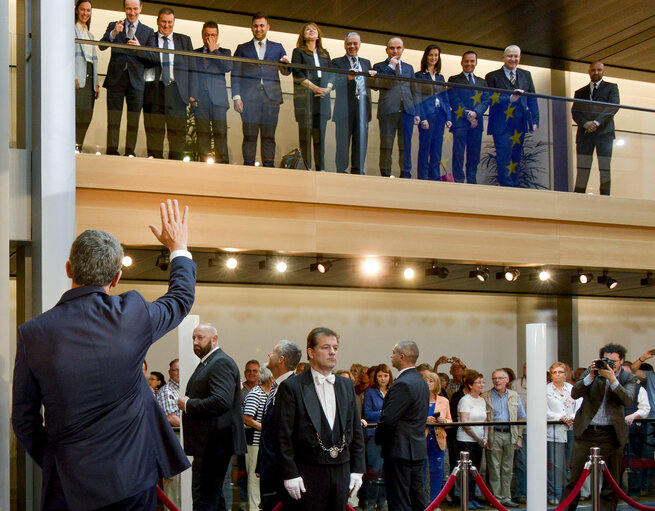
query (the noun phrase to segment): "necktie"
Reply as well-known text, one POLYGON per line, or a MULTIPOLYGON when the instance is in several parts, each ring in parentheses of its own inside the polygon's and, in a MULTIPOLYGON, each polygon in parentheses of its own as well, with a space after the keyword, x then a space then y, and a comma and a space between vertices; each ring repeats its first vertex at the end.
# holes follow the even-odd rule
POLYGON ((598 83, 594 83, 591 98, 592 100, 596 100, 597 98, 598 87, 598 83))
POLYGON ((135 28, 133 23, 131 21, 128 25, 127 35, 127 39, 130 40, 134 38, 135 28))
MULTIPOLYGON (((167 53, 163 53, 162 56, 163 61, 162 64, 162 78, 164 85, 168 85, 171 81, 170 74, 170 55, 167 53)), ((163 37, 163 49, 169 49, 168 41, 168 37, 163 37)))
POLYGON ((471 73, 469 73, 468 76, 468 81, 470 85, 474 86, 475 84, 474 75, 471 73))
POLYGON ((266 415, 267 409, 274 403, 274 399, 276 394, 276 391, 278 386, 278 382, 276 380, 272 385, 268 396, 267 397, 264 408, 263 413, 263 415, 266 415))
POLYGON ((509 73, 509 77, 512 87, 515 87, 516 85, 516 80, 515 75, 513 70, 512 69, 509 73))
MULTIPOLYGON (((356 93, 361 95, 361 94, 365 93, 366 86, 365 83, 365 78, 366 77, 362 76, 355 77, 356 89, 356 93)), ((360 67, 358 61, 356 57, 351 57, 351 66, 352 70, 356 71, 360 71, 360 67)))
POLYGON ((257 52, 260 60, 263 60, 264 56, 264 51, 263 49, 264 43, 263 41, 259 41, 258 44, 259 47, 257 52))
POLYGON ((319 375, 317 375, 317 384, 320 385, 327 383, 333 385, 335 382, 335 374, 331 374, 327 376, 319 375))
MULTIPOLYGON (((209 59, 205 58, 203 58, 203 64, 205 69, 208 68, 209 64, 209 59)), ((203 53, 207 54, 208 52, 208 48, 204 46, 203 53)))
POLYGON ((401 76, 401 64, 402 63, 398 62, 395 72, 396 76, 401 76))

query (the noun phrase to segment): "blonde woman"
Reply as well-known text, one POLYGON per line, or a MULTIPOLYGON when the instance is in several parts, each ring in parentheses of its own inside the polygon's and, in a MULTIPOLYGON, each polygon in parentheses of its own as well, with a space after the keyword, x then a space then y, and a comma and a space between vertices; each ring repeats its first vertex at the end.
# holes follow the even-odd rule
MULTIPOLYGON (((430 499, 432 501, 438 496, 443 486, 443 474, 446 444, 446 430, 442 427, 426 427, 426 435, 428 458, 425 464, 429 463, 430 499)), ((427 420, 427 424, 443 424, 452 422, 448 399, 440 395, 441 391, 441 385, 439 375, 433 372, 429 371, 423 374, 423 378, 427 383, 430 391, 429 404, 429 410, 427 420)), ((424 472, 426 467, 424 464, 424 472)))

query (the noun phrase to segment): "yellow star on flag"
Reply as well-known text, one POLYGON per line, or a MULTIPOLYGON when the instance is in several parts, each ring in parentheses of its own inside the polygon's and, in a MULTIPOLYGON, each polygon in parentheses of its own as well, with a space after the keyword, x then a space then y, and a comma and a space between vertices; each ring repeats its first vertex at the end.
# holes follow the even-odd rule
POLYGON ((458 109, 455 112, 457 121, 463 117, 464 110, 465 110, 463 105, 461 104, 460 104, 458 109))
POLYGON ((512 161, 511 161, 509 165, 506 167, 509 171, 509 175, 510 174, 516 173, 516 168, 518 164, 512 161))
POLYGON ((500 93, 496 92, 490 96, 491 102, 492 100, 491 106, 492 106, 497 103, 499 103, 499 99, 500 93))
POLYGON ((516 129, 513 136, 509 136, 512 141, 512 147, 517 144, 520 144, 521 142, 521 137, 523 134, 522 132, 518 132, 516 129))
POLYGON ((481 103, 482 92, 478 91, 476 91, 476 92, 471 98, 473 101, 473 106, 477 105, 477 104, 481 103))
POLYGON ((513 113, 516 107, 512 106, 508 106, 508 107, 504 112, 506 116, 506 120, 508 120, 510 118, 514 118, 513 113))

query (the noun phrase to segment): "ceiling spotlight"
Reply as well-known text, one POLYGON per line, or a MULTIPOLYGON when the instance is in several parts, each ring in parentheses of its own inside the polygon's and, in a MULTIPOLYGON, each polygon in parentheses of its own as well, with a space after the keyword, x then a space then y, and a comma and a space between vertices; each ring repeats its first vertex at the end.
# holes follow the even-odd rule
POLYGON ((652 272, 647 272, 646 277, 641 279, 640 281, 642 286, 651 286, 655 285, 655 279, 652 272))
POLYGON ((618 281, 608 275, 608 271, 603 271, 603 275, 598 277, 597 278, 597 282, 600 284, 605 284, 609 290, 614 289, 618 286, 618 281))
POLYGON ((440 278, 445 279, 449 274, 449 269, 443 266, 438 266, 438 263, 432 262, 430 267, 425 270, 425 276, 437 276, 440 278))
POLYGON ((323 260, 319 260, 317 257, 317 261, 314 263, 310 264, 310 271, 317 271, 322 274, 325 274, 331 267, 331 262, 323 260))
POLYGON ((589 272, 586 272, 586 273, 582 270, 578 270, 578 271, 577 275, 571 277, 571 283, 579 283, 584 285, 593 281, 593 274, 589 272))
POLYGON ((513 269, 506 266, 503 271, 496 273, 496 280, 504 279, 509 282, 513 282, 517 280, 520 274, 520 272, 517 268, 513 269))
POLYGON ((475 270, 469 272, 469 278, 476 278, 480 281, 482 282, 486 282, 489 276, 489 269, 487 268, 483 268, 478 266, 475 270))
POLYGON ((405 278, 405 279, 410 280, 414 278, 415 274, 414 268, 408 267, 404 270, 403 274, 405 278))
POLYGON ((363 263, 362 268, 365 274, 370 276, 375 275, 380 271, 380 262, 376 259, 370 258, 372 259, 366 259, 363 263))
POLYGON ((162 249, 160 255, 157 257, 155 265, 163 271, 167 270, 170 262, 169 253, 166 249, 162 249))
POLYGON ((237 267, 238 263, 237 259, 234 257, 230 257, 226 260, 225 264, 228 269, 234 269, 237 267))
POLYGON ((551 276, 550 272, 547 270, 543 269, 539 272, 538 276, 539 280, 543 282, 549 280, 551 276))
POLYGON ((283 261, 278 261, 275 266, 275 270, 276 268, 277 272, 282 273, 286 272, 287 268, 287 263, 283 261))
POLYGON ((127 255, 126 255, 123 257, 122 264, 123 267, 129 267, 133 264, 133 260, 131 256, 127 255))

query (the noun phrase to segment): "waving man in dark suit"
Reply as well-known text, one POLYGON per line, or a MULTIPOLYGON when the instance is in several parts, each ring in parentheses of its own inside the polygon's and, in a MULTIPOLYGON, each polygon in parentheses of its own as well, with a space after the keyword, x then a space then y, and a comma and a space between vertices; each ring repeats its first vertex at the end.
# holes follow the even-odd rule
POLYGON ((239 369, 236 364, 218 345, 218 333, 212 324, 200 324, 193 331, 193 349, 200 362, 188 382, 185 395, 178 398, 178 404, 183 413, 182 417, 184 448, 188 455, 193 456, 192 473, 192 494, 194 511, 214 511, 219 508, 219 502, 223 500, 222 483, 233 454, 246 454, 246 445, 241 402, 239 369))
POLYGON ((425 495, 423 469, 424 461, 427 457, 427 446, 425 438, 425 427, 429 409, 429 387, 415 367, 419 354, 418 346, 412 341, 402 341, 394 347, 391 357, 393 367, 401 371, 387 393, 375 433, 375 442, 382 447, 386 480, 387 497, 390 510, 397 511, 423 511, 427 506, 425 495))
POLYGON ((320 327, 312 330, 307 337, 307 354, 311 369, 284 381, 278 388, 274 410, 275 423, 278 429, 278 461, 285 487, 291 498, 284 502, 285 509, 309 511, 342 511, 346 509, 349 493, 356 494, 361 485, 365 466, 364 444, 359 409, 352 382, 348 379, 333 375, 332 371, 336 365, 338 345, 338 335, 328 328, 320 327))
POLYGON ((19 327, 14 375, 12 420, 14 431, 24 448, 42 469, 42 509, 67 509, 79 511, 101 508, 111 511, 154 510, 156 506, 156 485, 159 477, 169 478, 190 466, 143 375, 142 364, 150 345, 178 325, 188 313, 194 300, 195 266, 187 249, 187 210, 181 218, 176 202, 161 205, 162 230, 150 226, 159 241, 171 251, 171 272, 168 292, 154 302, 148 302, 135 290, 114 297, 108 294, 122 276, 123 249, 117 239, 105 231, 88 230, 79 235, 73 244, 65 270, 72 281, 72 289, 66 292, 55 307, 19 327), (42 405, 45 410, 45 424, 41 413, 42 405))
MULTIPOLYGON (((594 149, 596 150, 600 175, 600 194, 609 196, 611 182, 610 169, 613 141, 615 137, 614 115, 618 111, 618 107, 575 102, 572 107, 572 117, 578 126, 576 137, 577 161, 577 175, 574 192, 585 193, 592 163, 594 149)), ((575 91, 574 98, 579 99, 584 99, 607 103, 620 104, 619 90, 617 84, 604 81, 604 64, 600 62, 594 62, 590 64, 588 72, 591 80, 590 84, 575 91)))

